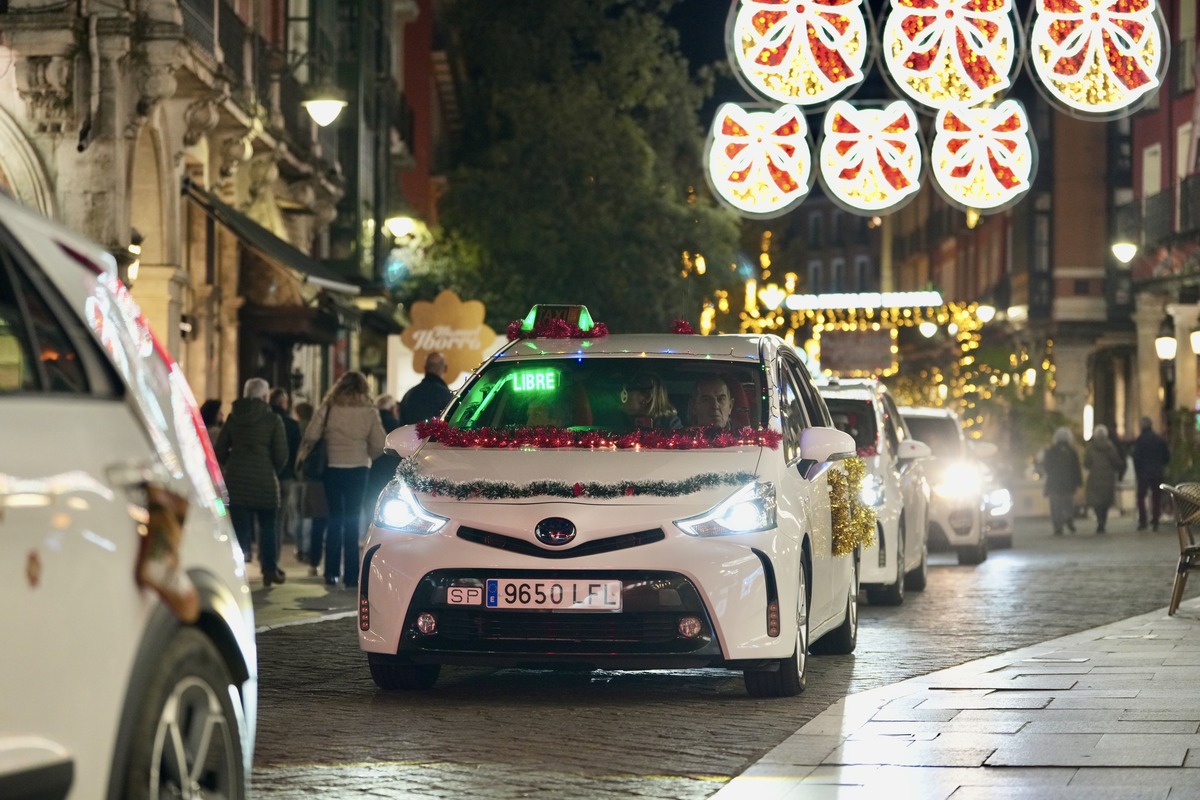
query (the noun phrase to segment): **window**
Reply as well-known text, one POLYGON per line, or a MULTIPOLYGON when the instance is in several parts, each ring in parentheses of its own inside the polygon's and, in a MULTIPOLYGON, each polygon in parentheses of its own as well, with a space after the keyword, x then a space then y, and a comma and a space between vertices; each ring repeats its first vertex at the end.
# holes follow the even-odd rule
POLYGON ((823 221, 821 212, 812 212, 808 218, 808 247, 811 249, 819 249, 823 247, 822 234, 822 225, 823 221))
POLYGON ((31 391, 36 388, 37 380, 28 334, 19 309, 16 293, 11 284, 7 270, 0 270, 0 392, 31 391))
POLYGON ((833 292, 843 292, 847 290, 846 281, 846 271, 845 260, 842 258, 834 258, 831 263, 831 279, 833 292))
POLYGON ((859 292, 869 291, 871 286, 871 270, 870 257, 866 255, 859 255, 855 257, 854 266, 854 273, 852 290, 859 292))
POLYGON ((791 364, 783 362, 780 370, 781 414, 783 441, 782 445, 785 462, 790 465, 799 459, 801 452, 800 442, 803 429, 809 426, 799 387, 798 378, 791 364))
POLYGON ((819 260, 809 261, 808 270, 808 292, 814 294, 821 293, 824 289, 823 263, 819 260))
POLYGON ((84 393, 88 392, 88 382, 78 353, 66 331, 28 280, 10 263, 0 271, 0 391, 39 391, 84 393))

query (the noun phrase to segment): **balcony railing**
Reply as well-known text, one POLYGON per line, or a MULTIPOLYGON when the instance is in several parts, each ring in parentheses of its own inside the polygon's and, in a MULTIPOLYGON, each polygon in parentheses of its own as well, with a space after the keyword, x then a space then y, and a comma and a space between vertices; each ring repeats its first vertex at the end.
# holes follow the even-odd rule
POLYGON ((1173 192, 1169 189, 1147 197, 1143 198, 1143 226, 1144 244, 1151 245, 1158 243, 1170 237, 1173 232, 1173 219, 1174 215, 1173 200, 1173 192))
POLYGON ((1200 232, 1200 174, 1192 174, 1183 179, 1180 186, 1180 222, 1179 229, 1180 233, 1191 233, 1200 232))

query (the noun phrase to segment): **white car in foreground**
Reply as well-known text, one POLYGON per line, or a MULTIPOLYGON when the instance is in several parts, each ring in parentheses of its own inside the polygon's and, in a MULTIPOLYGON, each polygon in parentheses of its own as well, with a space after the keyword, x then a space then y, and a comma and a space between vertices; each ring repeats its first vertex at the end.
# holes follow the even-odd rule
POLYGON ((877 519, 876 542, 863 550, 860 568, 860 580, 872 605, 899 605, 903 603, 906 589, 923 590, 927 582, 927 540, 930 488, 921 462, 933 455, 927 445, 913 437, 885 386, 875 379, 847 380, 831 379, 819 386, 837 428, 854 437, 858 455, 864 459, 867 468, 861 494, 864 503, 874 509, 877 519))
POLYGON ((988 553, 988 530, 984 515, 988 496, 988 473, 983 460, 994 456, 997 451, 993 444, 968 441, 956 412, 947 408, 902 407, 900 411, 913 435, 932 449, 934 458, 926 467, 932 489, 930 509, 930 539, 938 544, 955 550, 960 564, 975 565, 986 560, 988 553))
POLYGON ((750 695, 793 696, 806 686, 808 648, 849 654, 857 640, 857 555, 834 556, 829 473, 854 452, 852 439, 832 427, 826 408, 794 350, 775 336, 595 335, 576 329, 571 338, 517 338, 479 367, 439 420, 399 429, 388 436, 388 446, 407 458, 395 478, 381 494, 365 546, 360 583, 359 636, 375 682, 383 689, 429 688, 443 664, 630 669, 718 667, 742 671, 750 695), (691 426, 690 400, 696 391, 695 419, 724 410, 729 428, 691 426), (624 415, 622 405, 644 413, 624 415), (678 409, 678 423, 665 407, 678 409))
POLYGON ((253 611, 242 558, 222 501, 223 484, 194 400, 178 367, 153 338, 106 252, 0 195, 0 471, 0 677, 0 798, 244 798, 248 790, 257 711, 257 671, 253 611))

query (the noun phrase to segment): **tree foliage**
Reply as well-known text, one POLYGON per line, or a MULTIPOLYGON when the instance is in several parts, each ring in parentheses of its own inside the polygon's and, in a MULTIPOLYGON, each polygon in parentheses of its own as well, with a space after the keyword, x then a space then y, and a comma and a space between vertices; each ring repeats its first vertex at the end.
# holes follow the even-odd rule
POLYGON ((710 265, 731 264, 737 236, 737 219, 713 203, 702 177, 704 130, 697 115, 711 87, 711 73, 702 69, 694 79, 680 51, 678 33, 663 21, 674 0, 457 0, 450 16, 456 55, 464 61, 468 79, 459 90, 465 132, 455 152, 441 209, 444 230, 420 281, 436 281, 486 303, 489 323, 498 330, 538 302, 582 302, 614 331, 666 330, 671 318, 696 319, 715 276, 681 278, 683 252, 702 252, 710 265))

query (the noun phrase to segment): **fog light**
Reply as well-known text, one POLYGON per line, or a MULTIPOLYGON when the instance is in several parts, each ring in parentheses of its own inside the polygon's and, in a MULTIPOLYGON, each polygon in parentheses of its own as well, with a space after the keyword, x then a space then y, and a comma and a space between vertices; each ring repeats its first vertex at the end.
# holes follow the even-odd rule
POLYGON ((703 625, 700 619, 694 616, 684 616, 679 619, 678 626, 678 631, 681 636, 689 639, 694 638, 700 635, 703 629, 703 625))
POLYGON ((431 635, 437 632, 437 622, 436 618, 433 614, 426 612, 419 614, 416 620, 416 628, 421 634, 431 635))
POLYGON ((780 634, 780 617, 778 600, 773 600, 768 604, 767 615, 767 631, 769 636, 777 638, 780 634))
POLYGON ((369 602, 365 596, 360 595, 358 613, 360 630, 367 631, 370 629, 369 602))

